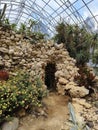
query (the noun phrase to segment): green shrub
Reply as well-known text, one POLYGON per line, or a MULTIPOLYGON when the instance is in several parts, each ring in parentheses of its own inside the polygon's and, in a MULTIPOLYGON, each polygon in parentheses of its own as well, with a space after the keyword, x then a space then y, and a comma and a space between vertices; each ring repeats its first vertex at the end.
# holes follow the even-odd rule
MULTIPOLYGON (((12 76, 8 81, 4 82, 0 82, 0 123, 8 119, 10 118, 8 117, 14 116, 15 113, 22 108, 27 109, 28 109, 35 106, 40 106, 41 104, 41 100, 44 95, 44 93, 42 89, 42 84, 40 83, 39 85, 36 85, 36 83, 38 84, 39 80, 36 81, 35 84, 32 84, 31 80, 30 82, 30 78, 29 74, 22 72, 23 73, 18 72, 16 76, 12 76)), ((41 82, 41 80, 39 81, 41 82)))
POLYGON ((79 70, 78 71, 79 75, 77 76, 75 76, 75 83, 76 81, 79 85, 80 86, 85 86, 88 90, 89 88, 89 94, 91 94, 95 91, 94 90, 97 86, 97 82, 96 77, 90 70, 87 66, 79 66, 79 70))
POLYGON ((90 55, 90 49, 92 42, 92 36, 91 34, 87 32, 85 28, 81 28, 77 25, 72 25, 62 22, 60 23, 58 23, 57 27, 56 25, 56 30, 57 34, 55 35, 54 39, 58 44, 63 43, 64 43, 64 44, 66 48, 69 53, 70 56, 76 59, 77 63, 77 65, 79 65, 83 64, 83 65, 89 61, 90 55))

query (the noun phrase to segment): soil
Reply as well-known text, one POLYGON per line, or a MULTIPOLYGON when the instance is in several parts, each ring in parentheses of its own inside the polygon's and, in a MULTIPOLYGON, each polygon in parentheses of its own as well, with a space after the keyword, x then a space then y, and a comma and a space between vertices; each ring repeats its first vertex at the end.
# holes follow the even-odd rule
POLYGON ((18 129, 19 130, 66 130, 68 129, 65 122, 69 119, 69 115, 68 106, 69 97, 65 96, 59 95, 56 93, 49 93, 49 95, 47 97, 43 99, 43 103, 45 107, 42 109, 40 110, 39 108, 40 114, 35 116, 34 113, 22 118, 21 120, 20 118, 20 125, 18 129))

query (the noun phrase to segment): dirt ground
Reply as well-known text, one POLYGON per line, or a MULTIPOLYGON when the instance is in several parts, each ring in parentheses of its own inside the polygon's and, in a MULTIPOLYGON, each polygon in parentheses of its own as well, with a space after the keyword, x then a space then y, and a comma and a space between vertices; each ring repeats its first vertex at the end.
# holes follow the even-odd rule
POLYGON ((25 117, 20 120, 20 125, 18 130, 66 130, 68 129, 65 123, 69 118, 68 103, 69 98, 67 96, 63 96, 59 95, 56 93, 50 93, 48 97, 44 99, 43 100, 44 106, 45 104, 45 108, 44 113, 42 109, 41 111, 42 115, 36 116, 33 115, 35 114, 31 114, 25 117))

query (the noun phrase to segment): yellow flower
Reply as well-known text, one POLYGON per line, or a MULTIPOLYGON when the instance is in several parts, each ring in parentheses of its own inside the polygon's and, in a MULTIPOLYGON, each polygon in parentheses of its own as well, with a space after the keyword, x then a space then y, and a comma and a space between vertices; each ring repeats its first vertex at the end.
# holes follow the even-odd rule
POLYGON ((0 116, 2 114, 2 110, 0 110, 0 116))

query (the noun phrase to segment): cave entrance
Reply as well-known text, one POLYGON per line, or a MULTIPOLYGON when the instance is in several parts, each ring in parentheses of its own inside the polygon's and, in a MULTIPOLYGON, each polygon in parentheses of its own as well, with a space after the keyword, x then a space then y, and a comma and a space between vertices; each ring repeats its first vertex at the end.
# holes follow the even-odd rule
POLYGON ((49 90, 54 91, 56 91, 56 83, 55 76, 56 68, 56 64, 54 63, 47 63, 47 66, 45 68, 45 84, 49 90))

